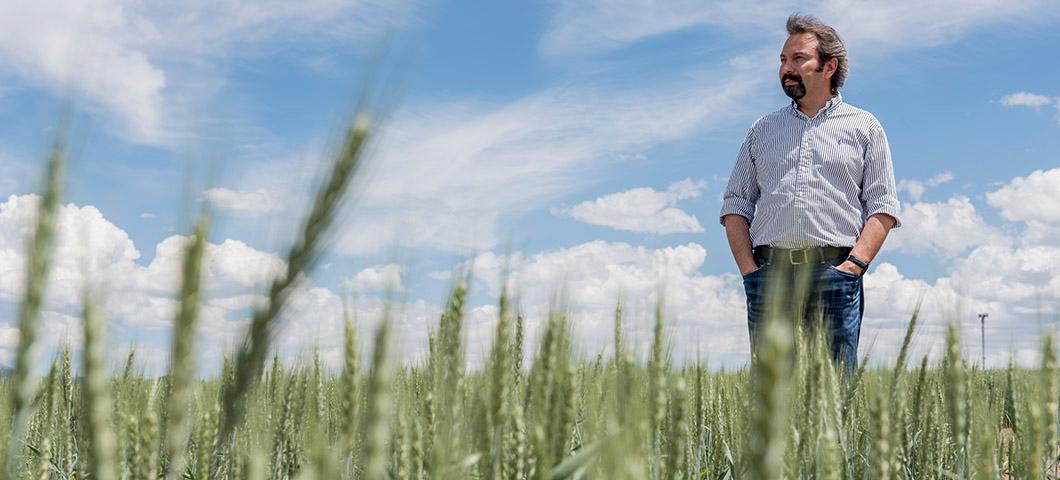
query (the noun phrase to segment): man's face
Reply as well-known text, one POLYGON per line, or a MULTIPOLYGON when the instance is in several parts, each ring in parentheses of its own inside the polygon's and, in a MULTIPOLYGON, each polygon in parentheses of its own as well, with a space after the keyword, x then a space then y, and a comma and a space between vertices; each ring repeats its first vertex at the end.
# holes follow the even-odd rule
POLYGON ((779 71, 779 75, 782 87, 786 95, 795 100, 799 100, 809 92, 830 92, 830 77, 835 69, 830 65, 825 66, 820 63, 817 52, 818 41, 812 33, 803 33, 789 36, 780 55, 781 62, 779 71))

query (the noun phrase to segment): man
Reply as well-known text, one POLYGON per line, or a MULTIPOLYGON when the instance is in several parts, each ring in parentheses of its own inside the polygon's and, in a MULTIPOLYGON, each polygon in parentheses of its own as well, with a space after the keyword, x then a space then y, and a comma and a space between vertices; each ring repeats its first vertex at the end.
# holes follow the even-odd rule
POLYGON ((780 55, 779 78, 783 89, 793 103, 754 122, 743 142, 725 192, 720 219, 744 283, 752 348, 756 351, 756 332, 767 315, 793 316, 800 321, 817 317, 831 341, 833 358, 851 369, 856 365, 858 340, 864 309, 863 277, 891 228, 901 226, 891 157, 884 131, 874 116, 845 102, 839 92, 848 72, 846 49, 834 29, 811 16, 793 14, 787 20, 788 38, 780 55))

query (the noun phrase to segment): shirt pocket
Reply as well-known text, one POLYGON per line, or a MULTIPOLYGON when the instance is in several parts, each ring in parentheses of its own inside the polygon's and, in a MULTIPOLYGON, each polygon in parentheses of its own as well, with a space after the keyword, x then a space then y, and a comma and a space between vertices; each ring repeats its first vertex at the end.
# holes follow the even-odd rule
POLYGON ((817 144, 828 147, 817 149, 815 159, 824 180, 833 183, 837 183, 837 187, 848 187, 852 185, 860 185, 864 166, 864 146, 858 141, 848 138, 829 139, 819 139, 817 144))

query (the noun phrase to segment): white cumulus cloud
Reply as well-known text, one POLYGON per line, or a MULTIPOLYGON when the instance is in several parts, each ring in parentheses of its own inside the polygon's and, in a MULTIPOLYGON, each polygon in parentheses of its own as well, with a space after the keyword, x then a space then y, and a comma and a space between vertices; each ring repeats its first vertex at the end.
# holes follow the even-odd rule
MULTIPOLYGON (((748 351, 745 300, 741 282, 735 274, 707 275, 698 272, 708 258, 704 249, 695 243, 656 249, 622 243, 596 241, 530 255, 518 253, 508 258, 491 252, 479 255, 473 262, 475 276, 493 297, 500 293, 505 266, 511 266, 509 291, 515 294, 528 322, 529 348, 533 348, 550 306, 558 296, 567 311, 581 354, 610 353, 614 308, 623 299, 626 315, 622 335, 643 359, 652 338, 653 307, 663 297, 665 332, 677 361, 692 359, 699 353, 714 365, 738 366, 746 362, 748 351)), ((919 299, 923 297, 918 332, 913 345, 914 358, 928 353, 935 360, 941 355, 947 323, 960 322, 966 345, 978 345, 977 313, 988 313, 988 362, 997 368, 1013 357, 1024 365, 1040 341, 1040 335, 1060 314, 1060 280, 1048 270, 1050 264, 1060 260, 1060 249, 1055 247, 1028 249, 984 244, 973 249, 966 260, 956 261, 950 271, 932 282, 904 276, 895 265, 882 261, 864 277, 866 308, 861 337, 861 353, 870 352, 874 362, 891 362, 897 354, 908 322, 919 299)), ((487 345, 495 324, 495 311, 482 304, 465 323, 471 343, 487 345)))
POLYGON ((555 210, 554 213, 562 213, 589 224, 605 226, 620 230, 660 234, 702 232, 702 227, 695 216, 675 207, 676 203, 683 199, 699 197, 706 184, 703 180, 695 181, 687 179, 672 184, 664 191, 660 192, 648 187, 636 188, 622 192, 605 195, 594 200, 581 203, 567 209, 555 210))
POLYGON ((1000 209, 1003 217, 1009 220, 1018 221, 1037 221, 1054 224, 1060 224, 1060 167, 1048 170, 1037 170, 1024 177, 1016 177, 1000 189, 986 194, 987 201, 990 205, 1000 209))
POLYGON ((923 194, 928 188, 937 186, 951 181, 954 177, 951 171, 944 171, 926 180, 904 179, 900 180, 897 185, 897 190, 906 192, 916 201, 920 201, 923 194))
MULTIPOLYGON (((642 354, 651 337, 654 307, 663 295, 668 335, 673 337, 675 358, 694 358, 699 350, 705 358, 737 364, 744 360, 748 348, 743 298, 738 277, 734 273, 717 276, 705 275, 699 272, 707 258, 707 252, 700 244, 692 243, 655 249, 624 243, 594 241, 531 255, 515 254, 509 259, 491 252, 479 255, 472 262, 475 277, 485 284, 490 295, 499 295, 502 285, 502 274, 507 266, 511 267, 510 292, 514 292, 524 309, 531 339, 539 330, 557 293, 565 299, 580 352, 591 355, 610 349, 614 310, 619 300, 623 301, 626 314, 624 328, 626 337, 631 345, 640 345, 642 354)), ((489 331, 489 325, 468 328, 489 331)))
POLYGON ((1001 103, 1006 106, 1023 106, 1027 107, 1038 108, 1060 102, 1060 99, 1032 93, 1024 92, 1019 92, 1007 95, 1001 99, 1001 103))
MULTIPOLYGON (((746 361, 748 345, 742 284, 734 273, 711 275, 701 273, 708 260, 732 264, 728 254, 713 255, 697 242, 658 248, 617 242, 594 241, 530 254, 518 252, 508 258, 493 252, 482 253, 468 263, 474 267, 473 303, 468 305, 465 327, 469 364, 478 365, 489 349, 497 314, 496 306, 481 300, 479 288, 492 298, 500 294, 503 270, 511 266, 511 287, 528 321, 528 342, 531 349, 558 292, 569 314, 580 354, 609 352, 615 304, 625 300, 624 334, 635 352, 644 356, 652 334, 652 311, 661 298, 664 302, 665 328, 676 359, 690 359, 699 354, 713 364, 740 365, 746 361)), ((866 313, 862 336, 863 353, 871 346, 876 361, 892 360, 914 305, 921 294, 926 298, 913 354, 939 355, 947 321, 961 322, 965 345, 978 345, 977 313, 987 313, 987 363, 1000 367, 1011 357, 1022 363, 1033 362, 1040 335, 1060 318, 1060 277, 1053 271, 1060 260, 1060 245, 1053 236, 1028 243, 1029 227, 1019 238, 1005 236, 984 221, 968 198, 958 196, 940 203, 910 203, 904 213, 917 237, 891 236, 884 248, 934 253, 948 259, 946 272, 932 282, 907 276, 895 265, 879 261, 865 277, 866 313)), ((80 294, 87 285, 102 287, 105 311, 120 345, 142 340, 138 348, 156 373, 163 367, 168 347, 164 333, 170 328, 186 236, 172 236, 156 244, 150 264, 140 264, 140 253, 124 231, 93 207, 68 204, 61 209, 55 259, 41 330, 44 347, 53 347, 66 338, 78 347, 80 294)), ((203 272, 206 288, 200 325, 201 366, 213 372, 220 363, 220 354, 240 340, 250 308, 262 302, 263 282, 287 266, 275 253, 260 251, 236 239, 208 244, 203 272)), ((277 348, 285 358, 293 358, 316 346, 332 365, 339 358, 343 312, 341 297, 330 289, 303 278, 282 318, 277 348)), ((15 322, 25 260, 23 253, 39 198, 35 195, 11 196, 0 207, 0 362, 10 359, 17 333, 15 322)), ((1050 208, 1056 169, 1016 177, 987 197, 1006 219, 1030 225, 1035 221, 1059 223, 1060 217, 1019 208, 1025 203, 1050 208)), ((404 360, 420 359, 426 352, 426 333, 437 323, 440 299, 436 302, 415 300, 392 311, 399 332, 394 354, 404 360)), ((346 278, 344 284, 368 290, 404 284, 406 270, 395 263, 367 267, 346 278)), ((387 309, 380 296, 359 295, 350 303, 363 342, 387 309)), ((695 182, 679 182, 669 190, 679 197, 699 190, 695 182)), ((124 347, 111 349, 116 361, 124 347)))
MULTIPOLYGON (((114 335, 109 344, 141 342, 140 350, 155 352, 142 356, 151 372, 159 373, 168 357, 167 335, 176 309, 175 295, 178 288, 187 236, 170 236, 156 245, 153 259, 145 266, 138 262, 140 254, 126 232, 106 219, 96 207, 68 204, 61 207, 56 226, 56 239, 46 290, 41 332, 43 351, 40 358, 45 358, 47 351, 67 339, 75 349, 80 343, 80 311, 85 290, 89 287, 112 327, 107 330, 114 335)), ((242 333, 249 308, 260 303, 265 282, 286 267, 285 262, 273 253, 257 250, 238 240, 227 239, 219 244, 207 243, 203 266, 203 302, 200 318, 200 364, 210 371, 215 370, 225 349, 234 345, 242 333)), ((26 240, 32 228, 39 200, 37 195, 10 196, 0 207, 0 361, 11 356, 12 338, 17 338, 17 306, 23 295, 26 240)), ((313 318, 313 322, 341 324, 341 317, 327 318, 312 303, 301 299, 304 295, 319 299, 326 296, 307 281, 302 281, 292 296, 294 307, 287 310, 283 318, 313 318)), ((294 342, 306 348, 312 347, 318 327, 295 322, 291 333, 300 341, 294 342)), ((339 297, 331 292, 329 303, 340 304, 339 297)), ((123 355, 122 349, 111 349, 112 355, 123 355)))
POLYGON ((1008 243, 1012 240, 997 228, 987 223, 983 217, 979 214, 969 198, 964 196, 954 196, 944 202, 903 203, 901 215, 908 229, 898 229, 889 234, 882 249, 916 253, 931 253, 946 259, 954 258, 979 245, 1008 243))
POLYGON ((342 286, 347 289, 351 290, 355 293, 359 293, 365 291, 373 291, 390 290, 398 292, 404 291, 405 287, 402 282, 402 276, 406 273, 407 268, 397 264, 389 264, 385 265, 379 265, 366 268, 356 273, 351 277, 342 280, 342 286))
POLYGON ((1046 170, 1037 170, 1024 177, 1016 177, 996 191, 986 194, 987 201, 991 206, 1000 209, 1002 217, 1008 220, 1023 222, 1025 227, 1021 240, 1026 244, 1056 245, 1060 236, 1060 168, 1046 170))
POLYGON ((1043 107, 1050 106, 1054 107, 1057 113, 1056 120, 1060 125, 1060 97, 1051 97, 1043 95, 1025 92, 1018 92, 1006 96, 1001 99, 1001 103, 1006 106, 1019 106, 1033 108, 1037 110, 1043 107))
MULTIPOLYGON (((56 236, 51 265, 52 270, 49 300, 68 305, 78 304, 89 279, 99 284, 113 284, 133 274, 133 267, 140 254, 126 232, 107 221, 99 210, 92 206, 80 206, 68 204, 60 207, 56 225, 56 236)), ((22 297, 25 263, 22 256, 33 228, 40 197, 34 194, 17 196, 13 195, 0 205, 0 273, 0 298, 11 300, 22 297)))

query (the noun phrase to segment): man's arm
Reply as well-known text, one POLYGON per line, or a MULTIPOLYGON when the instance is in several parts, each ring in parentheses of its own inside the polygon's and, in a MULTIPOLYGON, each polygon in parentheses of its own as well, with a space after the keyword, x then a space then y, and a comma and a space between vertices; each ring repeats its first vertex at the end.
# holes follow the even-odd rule
POLYGON ((869 218, 877 214, 888 214, 894 221, 892 228, 900 228, 902 223, 900 217, 900 208, 894 176, 891 155, 887 139, 882 127, 874 121, 869 131, 869 141, 865 151, 862 182, 860 196, 864 225, 867 226, 869 218))
MULTIPOLYGON (((877 254, 890 230, 901 226, 899 215, 900 206, 895 185, 892 161, 887 138, 881 126, 875 121, 870 130, 870 141, 866 148, 862 188, 860 196, 864 221, 861 234, 852 250, 851 254, 870 263, 877 254)), ((836 268, 857 274, 862 274, 862 269, 851 262, 847 261, 836 268)))
POLYGON ((719 216, 721 224, 725 227, 729 244, 741 274, 745 274, 757 268, 752 251, 752 243, 749 231, 749 224, 755 213, 756 204, 760 195, 754 162, 751 152, 754 136, 755 125, 751 126, 746 136, 736 160, 723 196, 723 203, 719 216))
MULTIPOLYGON (((888 214, 881 213, 872 215, 865 224, 858 240, 852 250, 851 255, 868 262, 872 261, 879 251, 890 230, 896 224, 896 219, 888 214)), ((863 273, 860 267, 848 260, 836 268, 859 275, 863 273)))
POLYGON ((750 238, 748 221, 744 216, 737 214, 731 214, 723 216, 722 221, 725 227, 729 245, 741 275, 745 275, 753 271, 758 268, 753 256, 752 242, 750 238))

